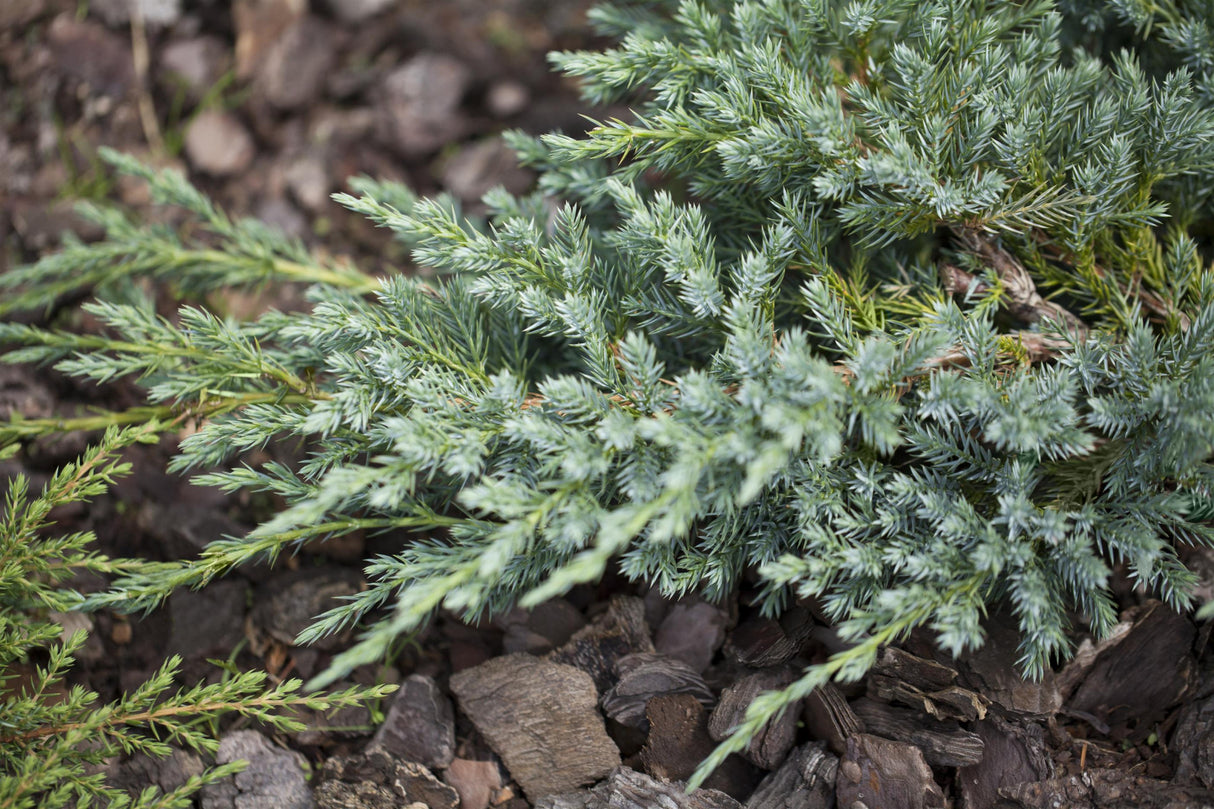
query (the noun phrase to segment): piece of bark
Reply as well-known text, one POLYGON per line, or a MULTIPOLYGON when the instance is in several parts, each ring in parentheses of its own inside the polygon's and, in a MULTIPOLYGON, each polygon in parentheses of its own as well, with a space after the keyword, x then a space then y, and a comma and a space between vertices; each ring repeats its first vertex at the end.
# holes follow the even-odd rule
POLYGON ((962 721, 974 721, 985 717, 989 701, 983 695, 955 684, 957 671, 949 666, 914 655, 894 647, 887 647, 880 654, 868 678, 868 695, 880 701, 900 703, 921 711, 937 719, 954 719, 962 721))
POLYGON ((417 762, 433 769, 442 769, 450 764, 455 754, 454 713, 450 699, 439 688, 433 679, 423 675, 415 674, 405 679, 396 694, 384 721, 372 739, 398 758, 417 762))
POLYGON ((943 792, 933 779, 931 771, 919 750, 912 746, 867 734, 857 734, 848 739, 846 753, 839 763, 836 785, 836 800, 839 807, 852 807, 858 802, 867 809, 934 809, 944 806, 943 792))
POLYGON ((424 767, 417 763, 399 760, 380 746, 371 744, 362 755, 333 757, 326 761, 318 777, 314 795, 318 809, 395 809, 401 807, 425 806, 429 809, 456 809, 459 805, 459 797, 455 789, 439 781, 424 767))
POLYGON ((654 648, 644 614, 644 603, 639 597, 619 596, 612 600, 607 611, 590 624, 577 632, 562 646, 546 657, 553 662, 571 665, 584 671, 592 677, 599 694, 605 694, 616 682, 616 663, 621 657, 640 652, 653 652, 654 648))
POLYGON ((1001 806, 1000 800, 1004 790, 1015 785, 1049 779, 1054 773, 1041 726, 1030 722, 1009 722, 993 713, 973 727, 983 744, 982 760, 973 765, 959 769, 957 776, 957 785, 962 809, 985 809, 1001 806))
POLYGON ((961 729, 957 722, 933 720, 915 711, 867 699, 860 699, 853 706, 867 733, 913 745, 920 749, 929 765, 936 767, 962 767, 976 764, 982 760, 984 747, 981 737, 974 733, 961 729))
POLYGON ((1184 786, 1111 769, 1095 769, 1067 777, 1009 786, 1002 801, 998 805, 999 809, 1208 809, 1214 805, 1214 791, 1194 786, 1184 786))
POLYGON ((1176 727, 1168 746, 1177 756, 1175 782, 1182 784, 1200 784, 1207 788, 1214 788, 1214 696, 1201 702, 1192 702, 1185 706, 1181 712, 1176 727))
MULTIPOLYGON (((742 722, 750 704, 760 693, 782 689, 794 681, 795 675, 789 668, 777 668, 753 673, 739 680, 722 692, 720 700, 710 716, 708 723, 709 734, 715 741, 722 741, 742 722)), ((768 722, 752 737, 741 755, 762 769, 775 770, 794 745, 800 705, 790 707, 768 722)))
POLYGON ((808 610, 796 606, 782 614, 779 620, 763 617, 752 618, 739 624, 728 636, 725 646, 725 653, 744 665, 756 668, 780 665, 789 661, 799 653, 811 636, 814 621, 808 610))
POLYGON ((1086 677, 1098 658, 1128 637, 1133 626, 1133 621, 1121 621, 1113 627, 1108 635, 1097 642, 1086 636, 1079 644, 1074 653, 1056 677, 1056 684, 1064 703, 1086 677))
POLYGON ((824 740, 837 756, 846 753, 846 741, 848 737, 864 731, 863 724, 852 709, 841 691, 832 683, 827 683, 813 690, 805 701, 803 714, 806 724, 814 738, 824 740))
POLYGON ((657 629, 654 639, 654 644, 657 651, 682 661, 701 674, 711 663, 716 652, 725 640, 725 628, 729 621, 729 614, 720 607, 703 601, 679 602, 672 606, 657 629))
POLYGON ((535 804, 535 809, 743 809, 736 800, 717 790, 706 788, 687 793, 682 783, 658 780, 625 767, 620 767, 611 773, 608 779, 593 789, 545 798, 535 804))
POLYGON ((801 746, 790 753, 778 770, 766 776, 747 802, 746 809, 830 809, 835 806, 835 786, 839 759, 826 750, 825 743, 816 742, 801 746))
MULTIPOLYGON (((651 730, 645 746, 638 756, 644 772, 656 778, 682 781, 689 778, 700 764, 716 747, 708 731, 707 711, 691 694, 672 694, 653 698, 646 708, 651 730)), ((749 764, 737 755, 732 755, 704 781, 706 787, 724 792, 740 800, 749 794, 758 780, 757 774, 749 764)))
POLYGON ((1168 708, 1180 701, 1193 682, 1196 664, 1191 650, 1196 631, 1191 621, 1158 601, 1151 601, 1136 609, 1133 615, 1133 625, 1127 637, 1096 660, 1087 676, 1072 696, 1067 706, 1070 710, 1094 715, 1110 725, 1132 723, 1139 734, 1145 736, 1168 708))
POLYGON ((542 796, 565 792, 603 777, 620 763, 619 753, 607 735, 602 717, 597 710, 597 697, 592 679, 575 667, 518 654, 495 658, 451 677, 450 686, 464 712, 502 760, 511 775, 533 802, 542 796))
POLYGON ((617 661, 618 681, 603 697, 601 702, 604 714, 623 725, 647 733, 650 727, 644 712, 647 704, 653 697, 666 694, 683 693, 691 694, 708 709, 715 703, 715 698, 701 676, 684 662, 658 653, 646 652, 626 656, 617 661))
POLYGON ((1062 697, 1052 670, 1047 669, 1039 680, 1028 680, 1022 676, 1017 663, 1020 654, 1019 645, 1020 641, 1014 617, 997 614, 985 623, 986 639, 981 647, 968 652, 960 662, 962 684, 969 686, 1008 711, 1036 716, 1051 716, 1062 707, 1062 697))

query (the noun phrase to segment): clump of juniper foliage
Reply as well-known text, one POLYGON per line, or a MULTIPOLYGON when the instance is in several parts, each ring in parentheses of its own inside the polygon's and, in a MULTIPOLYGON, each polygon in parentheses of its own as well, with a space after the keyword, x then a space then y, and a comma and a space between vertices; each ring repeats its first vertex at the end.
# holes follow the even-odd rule
MULTIPOLYGON (((1070 616, 1078 611, 1099 636, 1117 619, 1107 583, 1114 563, 1175 606, 1186 606, 1193 581, 1176 548, 1214 542, 1209 517, 1214 474, 1214 275, 1208 267, 1214 183, 1214 40, 1209 4, 1160 2, 692 0, 618 3, 593 12, 594 23, 623 42, 604 52, 553 55, 592 103, 627 101, 636 114, 596 125, 587 136, 510 137, 525 163, 539 170, 538 192, 522 198, 491 191, 487 221, 469 222, 450 201, 418 199, 399 185, 361 180, 338 201, 397 233, 436 281, 393 273, 379 279, 307 252, 253 222, 232 222, 174 173, 151 173, 117 154, 110 161, 149 180, 156 198, 197 216, 190 241, 93 208, 110 235, 1 278, 9 310, 37 306, 87 283, 106 336, 0 325, 11 359, 44 361, 86 379, 141 378, 151 405, 101 417, 109 424, 187 413, 201 422, 172 465, 216 487, 274 492, 289 506, 246 536, 215 541, 199 560, 132 574, 89 604, 142 609, 241 564, 354 530, 414 529, 418 540, 399 555, 368 560, 369 588, 316 620, 305 641, 369 619, 357 645, 336 659, 324 682, 377 657, 441 605, 472 617, 549 598, 614 566, 669 593, 722 597, 757 570, 760 607, 776 613, 795 596, 817 599, 853 646, 752 705, 745 722, 705 765, 712 766, 779 710, 827 679, 861 677, 882 645, 924 626, 954 653, 981 644, 984 613, 1005 604, 1020 627, 1023 670, 1036 675, 1069 649, 1070 616), (238 322, 191 305, 163 320, 130 281, 154 275, 187 297, 230 285, 308 281, 311 311, 238 322), (305 437, 312 451, 299 467, 230 465, 241 453, 285 437, 305 437)), ((13 439, 55 426, 29 420, 0 430, 13 439)))
POLYGON ((75 653, 87 640, 83 630, 62 638, 63 624, 55 616, 81 607, 81 595, 68 587, 70 578, 85 573, 113 576, 152 576, 157 564, 138 560, 109 558, 87 548, 96 539, 90 531, 54 535, 49 517, 53 507, 94 498, 131 467, 117 458, 119 450, 138 441, 155 441, 161 425, 151 420, 142 426, 108 430, 100 442, 75 462, 60 469, 34 498, 23 476, 8 481, 6 502, 0 516, 0 808, 23 809, 94 805, 100 801, 113 808, 190 807, 193 793, 244 768, 245 761, 212 767, 168 793, 151 786, 135 798, 105 782, 102 763, 123 753, 167 757, 174 745, 213 754, 218 744, 208 724, 227 715, 240 715, 285 731, 302 729, 302 723, 280 712, 305 708, 324 710, 383 695, 384 688, 352 689, 319 696, 300 695, 301 682, 293 679, 268 688, 264 672, 240 672, 218 683, 181 690, 172 689, 181 659, 169 658, 154 676, 113 703, 98 705, 98 694, 64 684, 75 653), (41 656, 45 661, 35 667, 30 664, 41 656))

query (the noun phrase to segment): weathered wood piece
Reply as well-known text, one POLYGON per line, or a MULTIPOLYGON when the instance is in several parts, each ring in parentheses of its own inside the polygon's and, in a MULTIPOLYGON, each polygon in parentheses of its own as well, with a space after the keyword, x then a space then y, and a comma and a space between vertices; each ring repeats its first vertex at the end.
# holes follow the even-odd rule
POLYGON ((1052 777, 1053 769, 1041 726, 1030 722, 1009 722, 993 713, 973 727, 985 748, 980 762, 960 769, 957 775, 957 788, 962 809, 985 809, 1001 806, 1000 800, 1004 790, 1019 784, 1041 781, 1052 777))
POLYGON ((974 721, 986 715, 989 700, 974 691, 954 685, 958 671, 943 664, 917 656, 893 647, 886 647, 878 658, 869 677, 868 684, 869 695, 881 701, 901 703, 939 719, 954 719, 962 721, 974 721))
POLYGON ((845 754, 847 738, 864 731, 863 725, 840 690, 832 683, 827 683, 813 691, 806 699, 803 713, 807 726, 814 738, 825 740, 833 752, 837 755, 845 754))
POLYGON ((562 646, 547 656, 552 662, 572 665, 590 674, 599 694, 605 694, 616 682, 616 662, 621 658, 634 653, 655 651, 646 620, 643 600, 632 596, 619 596, 612 600, 607 611, 587 626, 578 631, 562 646))
POLYGON ((867 699, 860 699, 852 707, 868 733, 915 746, 921 750, 927 763, 934 767, 962 767, 976 764, 983 759, 984 743, 979 735, 962 729, 956 722, 934 720, 914 711, 867 699))
POLYGON ((827 751, 824 742, 816 742, 801 746, 790 753, 778 770, 765 777, 746 804, 746 809, 830 809, 835 806, 835 786, 839 759, 827 751))
POLYGON ((535 809, 742 809, 742 805, 724 793, 711 789, 698 789, 688 794, 681 783, 658 780, 630 769, 621 767, 612 772, 607 780, 592 789, 544 798, 535 804, 535 809))
POLYGON ((451 763, 455 750, 454 711, 450 698, 441 691, 433 679, 424 675, 415 674, 405 679, 396 694, 385 719, 374 735, 373 741, 398 758, 417 762, 433 769, 443 769, 451 763))
POLYGON ((1051 716, 1061 708, 1063 700, 1053 671, 1047 669, 1038 681, 1023 678, 1018 664, 1020 640, 1014 617, 998 615, 985 622, 986 639, 981 647, 968 652, 960 663, 962 684, 972 688, 1010 712, 1040 716, 1051 716))
POLYGON ((505 764, 508 771, 532 801, 549 794, 563 793, 603 777, 620 764, 619 752, 609 738, 597 706, 597 696, 590 675, 574 667, 516 653, 496 658, 452 676, 449 684, 461 708, 505 764))
POLYGON ((742 664, 755 668, 775 666, 786 663, 798 654, 810 638, 813 628, 813 618, 807 609, 795 607, 782 614, 779 620, 763 617, 752 618, 739 624, 729 635, 724 648, 726 653, 742 664))
POLYGON ((836 785, 836 800, 839 807, 852 807, 858 803, 869 809, 941 809, 944 805, 943 793, 933 779, 931 771, 919 750, 912 746, 867 734, 857 734, 848 739, 846 753, 839 763, 836 785))
POLYGON ((1120 770, 1096 769, 1067 777, 1010 786, 1004 792, 1004 797, 997 805, 999 809, 1208 809, 1214 805, 1214 791, 1194 786, 1185 786, 1131 774, 1120 770))
POLYGON ((681 693, 691 694, 708 709, 717 701, 701 675, 683 661, 657 653, 645 652, 625 656, 616 663, 618 682, 604 694, 601 702, 604 714, 623 725, 645 732, 650 729, 644 710, 649 700, 658 695, 681 693))
POLYGON ((1133 615, 1133 627, 1122 641, 1098 657, 1088 674, 1072 696, 1067 707, 1074 711, 1092 714, 1111 725, 1132 722, 1144 737, 1150 726, 1161 719, 1165 710, 1177 703, 1193 682, 1197 665, 1191 652, 1196 631, 1191 621, 1158 601, 1151 601, 1136 609, 1133 615))
POLYGON ((363 755, 334 757, 326 761, 318 777, 314 795, 318 809, 396 809, 402 807, 424 806, 428 809, 455 809, 459 804, 459 797, 455 789, 439 781, 424 767, 416 763, 397 759, 382 747, 373 744, 369 746, 363 755))
MULTIPOLYGON (((741 723, 751 702, 762 692, 782 689, 796 679, 793 670, 786 668, 773 668, 751 674, 742 678, 722 692, 719 703, 710 715, 707 727, 712 738, 717 741, 725 739, 734 728, 741 723)), ((766 724, 753 736, 741 755, 764 770, 775 770, 794 745, 800 706, 793 706, 766 724)))
MULTIPOLYGON (((651 729, 646 743, 638 756, 644 772, 656 778, 674 781, 685 781, 716 746, 709 734, 706 709, 691 694, 672 694, 653 698, 646 707, 651 729)), ((737 755, 732 755, 704 781, 706 787, 719 790, 739 799, 749 795, 759 778, 753 767, 737 755)))
POLYGON ((1181 712, 1176 728, 1168 745, 1177 757, 1175 781, 1181 784, 1194 784, 1199 783, 1207 788, 1214 788, 1214 696, 1199 702, 1193 702, 1185 706, 1181 712))
POLYGON ((680 660, 701 674, 711 663, 717 651, 724 641, 729 618, 728 612, 719 606, 695 599, 694 601, 677 603, 672 606, 656 630, 654 641, 655 648, 661 653, 680 660))
POLYGON ((237 730, 222 737, 215 759, 216 764, 226 764, 241 760, 248 761, 247 769, 204 786, 199 794, 199 805, 204 809, 312 809, 313 797, 306 780, 307 761, 300 753, 277 747, 256 730, 237 730))

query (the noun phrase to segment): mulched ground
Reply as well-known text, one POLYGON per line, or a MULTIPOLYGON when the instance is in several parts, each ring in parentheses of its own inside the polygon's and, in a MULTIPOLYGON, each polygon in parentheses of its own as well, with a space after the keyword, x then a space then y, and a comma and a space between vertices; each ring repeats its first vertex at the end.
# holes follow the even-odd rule
MULTIPOLYGON (((611 579, 476 628, 443 614, 382 667, 357 671, 355 682, 400 682, 399 695, 382 705, 309 720, 309 731, 273 740, 252 728, 227 727, 219 759, 247 758, 251 770, 199 799, 206 809, 265 807, 718 807, 890 809, 905 807, 1214 807, 1214 661, 1208 649, 1210 627, 1174 613, 1125 582, 1118 586, 1124 622, 1099 646, 1077 636, 1078 656, 1036 684, 1014 675, 1015 639, 1001 615, 990 616, 988 645, 960 661, 945 657, 923 635, 888 651, 863 683, 820 691, 718 771, 706 789, 689 797, 668 782, 685 779, 759 691, 786 684, 802 666, 824 659, 839 642, 813 604, 800 604, 776 623, 752 613, 745 591, 721 606, 690 599, 677 603, 611 579)), ((548 50, 593 46, 580 0, 142 0, 143 15, 132 21, 126 0, 0 0, 0 271, 52 251, 64 231, 97 237, 70 209, 75 199, 115 199, 144 210, 143 189, 108 176, 95 155, 103 144, 181 169, 232 213, 254 216, 374 270, 405 266, 408 259, 388 237, 328 201, 351 174, 401 179, 424 193, 447 191, 474 209, 481 194, 497 183, 521 192, 530 182, 495 136, 504 129, 579 131, 584 125, 574 86, 547 71, 548 50)), ((275 569, 253 568, 197 592, 175 594, 166 608, 144 619, 102 613, 86 619, 93 632, 73 676, 108 699, 141 683, 169 652, 184 656, 183 683, 220 676, 210 657, 286 677, 319 672, 345 639, 300 649, 291 640, 335 596, 358 590, 361 559, 399 547, 403 536, 354 537, 312 546, 275 569)), ((130 450, 136 473, 90 506, 63 509, 62 526, 94 529, 107 553, 165 558, 189 557, 218 535, 242 532, 274 504, 246 496, 224 497, 163 473, 174 441, 130 450)), ((139 396, 131 387, 87 388, 44 369, 1 367, 0 413, 37 417, 91 405, 128 406, 139 396)), ((204 763, 183 752, 166 762, 114 761, 109 773, 131 789, 180 783, 204 763)), ((31 443, 0 475, 24 472, 38 481, 85 446, 87 435, 31 443)))

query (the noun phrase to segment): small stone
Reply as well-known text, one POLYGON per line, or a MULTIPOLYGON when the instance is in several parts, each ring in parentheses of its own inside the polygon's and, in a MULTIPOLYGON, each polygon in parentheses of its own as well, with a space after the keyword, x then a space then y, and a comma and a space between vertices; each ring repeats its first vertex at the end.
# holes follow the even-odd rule
MULTIPOLYGON (((331 189, 329 175, 322 160, 315 156, 305 156, 291 163, 284 173, 286 183, 297 201, 307 209, 318 212, 329 204, 329 194, 331 189)), ((318 548, 323 552, 324 546, 318 548)))
POLYGON ((432 153, 448 142, 460 136, 465 128, 465 123, 459 112, 459 107, 472 78, 470 70, 454 57, 434 52, 422 52, 387 75, 381 85, 381 133, 386 143, 409 159, 432 153))
POLYGON ((702 673, 710 664, 716 652, 724 642, 728 615, 722 608, 702 601, 695 601, 690 603, 678 603, 671 608, 656 632, 654 644, 658 651, 685 662, 693 669, 702 673))
POLYGON ((160 55, 160 63, 163 74, 183 86, 193 99, 198 99, 215 85, 226 71, 230 60, 229 50, 219 38, 211 36, 200 36, 189 39, 172 41, 165 46, 160 55))
POLYGON ((325 0, 324 4, 330 12, 343 22, 350 23, 357 23, 362 22, 391 8, 399 0, 325 0))
POLYGON ((203 787, 200 800, 201 809, 312 809, 314 802, 307 782, 308 764, 301 754, 274 746, 256 730, 240 730, 222 737, 216 757, 216 764, 225 764, 240 760, 248 760, 248 767, 242 772, 203 787))
POLYGON ((451 193, 465 202, 479 201, 491 188, 501 186, 514 195, 524 192, 533 181, 533 173, 519 165, 514 151, 500 138, 494 137, 461 149, 446 164, 441 173, 442 183, 451 193))
POLYGON ((232 114, 217 110, 207 110, 196 116, 186 130, 184 145, 187 158, 196 169, 217 176, 229 176, 237 174, 248 168, 252 161, 255 151, 253 139, 245 127, 232 114))
POLYGON ((444 780, 456 790, 460 798, 459 805, 460 809, 487 809, 491 801, 502 788, 501 775, 497 764, 492 761, 481 761, 458 758, 452 760, 444 775, 444 780))
POLYGON ((570 790, 600 779, 620 764, 619 753, 608 736, 601 715, 596 711, 597 697, 592 678, 574 667, 519 654, 502 656, 451 676, 450 686, 464 712, 503 761, 510 774, 533 802, 544 796, 570 790))
POLYGON ((291 238, 302 239, 309 233, 307 219, 292 203, 280 197, 271 197, 258 204, 255 210, 255 216, 259 221, 268 226, 291 238))
POLYGON ((106 777, 109 784, 124 790, 134 797, 150 786, 155 786, 166 793, 182 787, 191 778, 201 776, 206 769, 206 764, 198 754, 174 747, 169 757, 161 758, 141 754, 110 761, 106 769, 106 777))
POLYGON ((305 16, 289 25, 268 49, 258 68, 255 84, 270 104, 282 110, 296 109, 315 102, 335 62, 334 35, 327 25, 313 16, 305 16))
POLYGON ((59 624, 62 629, 61 639, 66 640, 78 632, 84 632, 86 639, 84 644, 73 653, 74 658, 80 663, 95 663, 105 657, 106 652, 101 640, 96 631, 93 619, 87 614, 73 611, 69 612, 59 612, 55 611, 48 613, 47 617, 53 622, 59 624))
POLYGON ((174 25, 181 18, 182 8, 181 0, 89 0, 89 14, 98 14, 110 27, 128 26, 137 10, 145 25, 152 27, 166 27, 174 25))
POLYGON ((288 29, 295 22, 307 13, 307 0, 235 0, 232 4, 232 18, 236 36, 235 54, 237 77, 243 79, 250 78, 271 47, 288 29))
POLYGON ((515 80, 507 79, 492 83, 486 95, 486 104, 491 114, 498 118, 507 118, 521 112, 530 102, 530 93, 526 85, 515 80))
POLYGON ((395 696, 384 722, 376 732, 373 741, 398 758, 418 762, 433 769, 441 769, 451 764, 455 751, 454 711, 450 700, 440 689, 432 678, 418 674, 405 678, 395 696))
POLYGON ((61 14, 53 20, 47 32, 47 40, 59 71, 65 76, 85 84, 98 96, 122 97, 134 86, 134 67, 129 46, 112 32, 95 23, 77 21, 71 14, 61 14))

